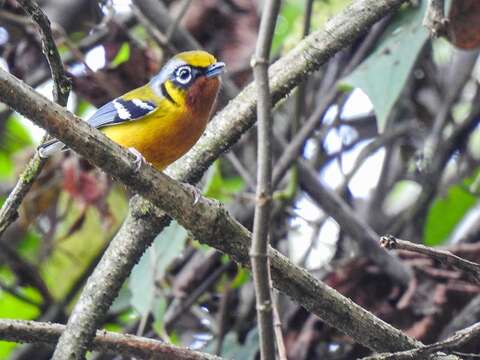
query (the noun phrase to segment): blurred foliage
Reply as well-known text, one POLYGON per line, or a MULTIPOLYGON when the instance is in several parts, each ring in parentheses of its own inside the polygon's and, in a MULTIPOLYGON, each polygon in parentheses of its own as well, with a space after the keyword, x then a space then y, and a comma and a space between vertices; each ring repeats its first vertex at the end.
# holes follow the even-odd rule
MULTIPOLYGON (((272 54, 277 54, 278 52, 285 53, 296 45, 301 39, 303 32, 303 20, 306 3, 305 1, 291 0, 287 0, 282 2, 281 10, 277 22, 271 48, 272 54)), ((311 27, 312 31, 321 28, 326 21, 340 11, 350 3, 350 0, 338 0, 334 1, 328 0, 322 0, 320 1, 314 1, 312 10, 311 27)))
POLYGON ((124 63, 128 61, 130 57, 130 45, 126 42, 124 42, 121 46, 114 58, 111 62, 110 64, 110 68, 115 68, 124 63))
POLYGON ((206 183, 203 189, 203 195, 220 201, 226 203, 233 201, 235 194, 241 192, 245 186, 243 179, 239 176, 229 177, 222 176, 221 160, 216 160, 207 172, 206 183))
POLYGON ((22 125, 18 119, 18 115, 13 114, 5 121, 5 127, 0 135, 0 180, 12 177, 15 170, 15 162, 14 157, 16 153, 32 144, 31 138, 27 129, 22 125))
POLYGON ((386 30, 375 51, 342 82, 361 89, 370 97, 377 117, 377 125, 380 132, 384 131, 389 114, 401 95, 411 73, 412 68, 429 35, 427 29, 423 27, 422 22, 427 3, 423 1, 421 6, 414 8, 410 7, 402 9, 386 30))
POLYGON ((473 194, 468 190, 473 181, 473 177, 450 187, 445 195, 440 195, 432 204, 429 210, 425 226, 424 237, 424 242, 426 245, 433 246, 444 244, 452 233, 460 224, 465 217, 469 210, 471 210, 477 202, 478 195, 473 194))
MULTIPOLYGON (((187 239, 187 234, 186 230, 173 220, 170 225, 156 237, 151 247, 145 252, 140 261, 134 268, 129 280, 129 288, 131 292, 131 304, 138 313, 142 316, 146 316, 154 310, 153 314, 159 316, 162 312, 157 308, 162 306, 162 296, 157 300, 156 291, 158 283, 162 283, 168 267, 175 259, 179 257, 183 250, 187 239)), ((159 321, 162 319, 155 318, 159 321)))
POLYGON ((107 200, 113 221, 107 229, 97 210, 93 208, 87 208, 85 215, 81 214, 83 210, 74 206, 68 206, 70 199, 67 194, 62 194, 58 205, 61 213, 68 207, 65 217, 57 227, 52 246, 53 250, 45 261, 40 265, 40 271, 52 294, 57 299, 62 299, 75 281, 85 270, 93 260, 105 246, 118 229, 127 211, 127 204, 122 192, 117 187, 117 191, 112 191, 107 200), (72 226, 75 226, 80 216, 85 216, 79 229, 72 233, 72 226))

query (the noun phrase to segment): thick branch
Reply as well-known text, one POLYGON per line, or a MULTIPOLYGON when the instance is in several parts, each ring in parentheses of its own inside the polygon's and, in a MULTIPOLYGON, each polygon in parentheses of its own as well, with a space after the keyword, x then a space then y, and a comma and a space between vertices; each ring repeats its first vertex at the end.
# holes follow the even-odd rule
MULTIPOLYGON (((180 360, 221 360, 216 356, 202 353, 179 347, 156 340, 142 337, 98 330, 92 343, 90 350, 94 350, 102 352, 111 352, 128 356, 145 359, 180 360)), ((20 320, 0 320, 0 339, 10 341, 24 343, 44 343, 54 345, 65 329, 64 325, 59 324, 20 320)))
POLYGON ((273 323, 273 318, 270 269, 268 255, 270 219, 272 200, 272 105, 269 84, 268 73, 269 57, 273 33, 280 5, 280 0, 268 0, 263 9, 256 49, 252 64, 257 96, 258 137, 257 148, 257 176, 256 199, 251 250, 250 255, 255 292, 260 345, 261 360, 275 359, 275 335, 273 323))
POLYGON ((470 277, 474 279, 478 282, 480 282, 480 264, 464 259, 446 250, 437 249, 430 247, 395 238, 394 236, 390 235, 380 237, 380 242, 382 246, 388 249, 397 249, 410 251, 422 254, 434 259, 448 266, 451 266, 464 272, 470 277))

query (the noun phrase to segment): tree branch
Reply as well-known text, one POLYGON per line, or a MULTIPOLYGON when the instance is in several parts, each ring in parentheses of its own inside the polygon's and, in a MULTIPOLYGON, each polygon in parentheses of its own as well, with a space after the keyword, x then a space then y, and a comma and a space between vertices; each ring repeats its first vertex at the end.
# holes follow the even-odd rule
POLYGON ((465 272, 469 277, 473 278, 476 282, 480 282, 480 264, 464 259, 446 250, 437 249, 403 240, 397 238, 392 235, 385 235, 380 238, 380 244, 387 249, 397 249, 410 251, 422 254, 434 259, 448 266, 451 266, 465 272))
POLYGON ((70 80, 66 75, 60 55, 54 41, 50 26, 50 21, 40 8, 36 2, 32 0, 18 0, 18 2, 24 10, 24 11, 28 13, 37 24, 39 26, 42 37, 42 50, 46 57, 49 64, 54 84, 53 95, 53 100, 62 106, 66 106, 71 88, 71 84, 70 80))
POLYGON ((275 360, 275 336, 273 320, 270 267, 269 260, 267 256, 269 243, 269 232, 272 198, 272 105, 269 84, 268 73, 269 57, 273 33, 280 6, 280 0, 268 0, 263 9, 255 53, 252 63, 254 79, 256 85, 258 130, 257 151, 257 177, 256 198, 252 242, 250 252, 251 263, 255 292, 260 345, 261 360, 275 360))
MULTIPOLYGON (((109 332, 102 330, 98 330, 89 349, 104 352, 110 352, 144 359, 181 360, 219 360, 222 359, 216 356, 179 347, 156 340, 132 335, 109 332)), ((0 339, 4 340, 25 343, 44 343, 54 345, 65 330, 66 326, 59 324, 20 320, 8 320, 2 319, 0 322, 0 339)))
POLYGON ((447 33, 448 19, 444 14, 444 0, 428 0, 428 5, 423 22, 423 25, 429 29, 431 36, 436 37, 445 35, 447 33))
MULTIPOLYGON (((433 359, 429 355, 439 352, 448 351, 454 353, 454 350, 476 339, 480 336, 480 323, 476 323, 476 324, 457 332, 447 339, 437 342, 433 344, 424 346, 420 348, 401 352, 380 354, 364 358, 363 360, 400 360, 423 359, 433 359)), ((440 353, 435 359, 441 359, 452 360, 452 358, 440 353)), ((457 357, 453 357, 453 359, 460 359, 457 357)))

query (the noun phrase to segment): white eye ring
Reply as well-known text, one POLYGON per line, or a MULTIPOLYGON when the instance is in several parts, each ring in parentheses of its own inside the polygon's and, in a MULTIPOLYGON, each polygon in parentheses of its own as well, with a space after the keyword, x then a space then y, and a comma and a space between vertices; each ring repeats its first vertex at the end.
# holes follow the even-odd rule
POLYGON ((189 83, 192 79, 192 72, 190 67, 185 65, 178 68, 175 72, 175 78, 178 83, 185 85, 189 83))

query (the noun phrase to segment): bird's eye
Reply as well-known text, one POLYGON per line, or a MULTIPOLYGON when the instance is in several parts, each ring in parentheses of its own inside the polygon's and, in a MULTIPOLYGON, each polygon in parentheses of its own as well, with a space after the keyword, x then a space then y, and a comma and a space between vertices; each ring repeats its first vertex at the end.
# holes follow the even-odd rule
POLYGON ((190 67, 188 66, 180 66, 176 71, 176 80, 181 84, 187 84, 191 81, 192 77, 192 72, 190 67))

